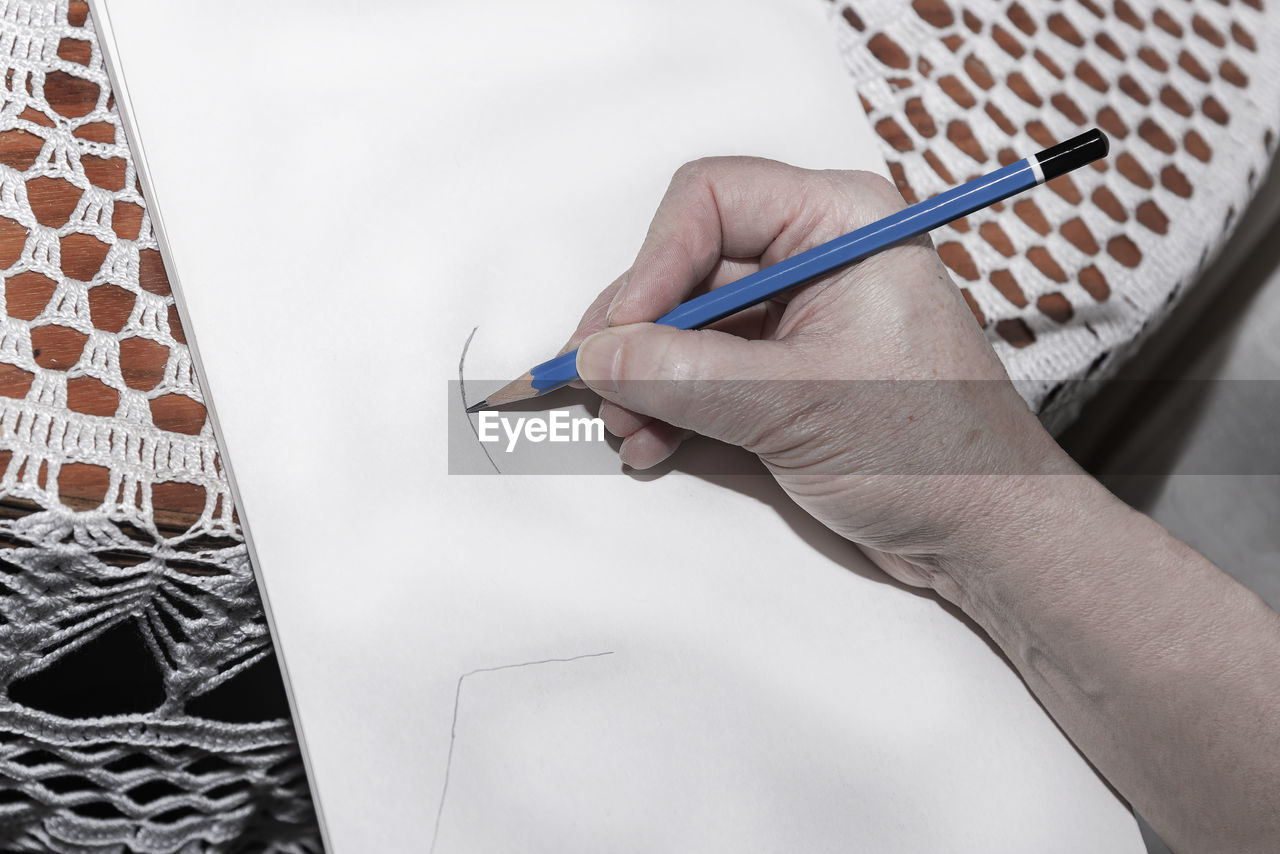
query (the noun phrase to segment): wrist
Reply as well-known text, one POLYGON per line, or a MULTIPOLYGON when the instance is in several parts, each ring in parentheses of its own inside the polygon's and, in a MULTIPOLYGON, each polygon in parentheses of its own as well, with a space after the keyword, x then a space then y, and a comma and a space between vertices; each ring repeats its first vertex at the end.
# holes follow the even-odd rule
POLYGON ((1151 519, 1127 507, 1090 476, 1078 473, 1005 478, 985 507, 984 538, 953 550, 939 565, 935 589, 973 619, 1001 649, 1037 698, 1102 775, 1172 843, 1188 849, 1261 850, 1265 834, 1274 839, 1274 811, 1265 813, 1261 832, 1237 816, 1252 814, 1255 791, 1274 791, 1278 765, 1272 715, 1280 694, 1269 664, 1280 651, 1280 620, 1265 604, 1151 519))
POLYGON ((1101 542, 1116 548, 1136 522, 1153 524, 1121 501, 1064 455, 1065 463, 1049 473, 980 476, 980 483, 965 484, 968 501, 949 547, 939 555, 936 591, 985 626, 993 613, 1004 612, 1009 600, 1025 595, 1023 588, 1041 586, 1055 570, 1078 569, 1094 562, 1096 547, 1101 542))

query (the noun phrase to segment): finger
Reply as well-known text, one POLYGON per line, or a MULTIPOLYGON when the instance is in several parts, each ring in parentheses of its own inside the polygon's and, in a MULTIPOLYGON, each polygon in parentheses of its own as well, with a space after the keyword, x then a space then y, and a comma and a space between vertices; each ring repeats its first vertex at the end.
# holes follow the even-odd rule
POLYGON ((810 171, 758 158, 712 158, 693 162, 678 171, 656 215, 640 252, 608 311, 610 326, 655 319, 682 302, 696 285, 705 281, 722 257, 758 259, 759 267, 768 266, 901 209, 903 201, 891 183, 873 173, 853 171, 810 171))
POLYGON ((653 421, 651 417, 636 413, 610 401, 604 400, 597 415, 604 423, 606 429, 615 436, 625 439, 653 421))
POLYGON ((748 308, 712 324, 706 328, 749 339, 770 338, 777 327, 778 321, 782 314, 784 306, 772 299, 748 308))
MULTIPOLYGON (((761 333, 769 325, 764 322, 766 314, 771 310, 770 301, 746 308, 707 327, 742 337, 751 338, 767 337, 761 333)), ((738 280, 759 270, 760 264, 758 259, 744 259, 722 258, 717 261, 708 277, 690 295, 694 296, 705 293, 738 280)))
MULTIPOLYGON (((580 341, 609 325, 607 318, 608 310, 619 291, 625 286, 629 271, 619 276, 596 297, 580 319, 576 328, 557 355, 561 355, 575 348, 580 341)), ((708 291, 742 278, 760 269, 759 258, 718 258, 699 287, 699 291, 708 291)))
POLYGON ((758 258, 745 259, 737 258, 719 258, 706 278, 691 292, 691 296, 707 292, 738 280, 758 271, 761 267, 758 258))
MULTIPOLYGON (((579 343, 588 336, 608 326, 606 318, 608 308, 616 294, 623 285, 626 273, 616 279, 598 295, 581 317, 577 326, 569 338, 556 355, 562 355, 576 349, 579 343)), ((570 383, 570 387, 578 389, 586 389, 586 385, 579 380, 570 383)))
POLYGON ((685 439, 690 435, 690 431, 657 421, 653 421, 623 441, 619 454, 622 462, 633 469, 642 470, 650 468, 671 456, 685 439))
POLYGON ((610 326, 655 319, 675 307, 696 287, 708 278, 721 258, 758 258, 785 230, 803 222, 807 195, 802 188, 814 173, 769 160, 736 157, 700 159, 684 166, 676 173, 658 209, 637 258, 608 310, 610 326))
POLYGON ((583 341, 578 353, 577 369, 588 386, 613 403, 661 421, 734 444, 751 447, 755 439, 786 414, 776 395, 778 384, 760 383, 760 379, 788 376, 794 357, 788 344, 773 341, 747 340, 712 330, 686 331, 653 324, 635 324, 606 330, 583 341))
MULTIPOLYGON (((769 337, 777 327, 782 308, 782 304, 772 301, 750 307, 717 322, 708 327, 743 337, 752 338, 769 337)), ((709 291, 742 278, 760 269, 758 260, 726 259, 719 261, 702 285, 694 293, 709 291)), ((608 326, 602 317, 604 310, 601 306, 602 297, 617 291, 622 282, 621 276, 590 308, 569 341, 560 351, 559 355, 577 347, 581 340, 608 326)), ((574 388, 583 389, 588 388, 580 379, 569 384, 574 388)), ((616 435, 621 436, 630 434, 616 433, 606 420, 606 426, 616 435)), ((624 426, 626 422, 618 421, 619 426, 624 426)))
POLYGON ((623 285, 626 277, 626 272, 617 278, 596 297, 581 317, 576 328, 560 351, 557 355, 561 355, 575 349, 580 341, 590 335, 603 329, 607 326, 607 311, 614 298, 623 285))
MULTIPOLYGON (((616 294, 625 284, 627 277, 625 272, 599 294, 582 316, 575 330, 556 355, 561 355, 575 349, 582 340, 608 326, 607 311, 616 294)), ((760 269, 759 259, 720 258, 714 265, 710 273, 695 292, 705 292, 738 280, 760 269)), ((575 387, 586 388, 580 383, 574 383, 575 387)))

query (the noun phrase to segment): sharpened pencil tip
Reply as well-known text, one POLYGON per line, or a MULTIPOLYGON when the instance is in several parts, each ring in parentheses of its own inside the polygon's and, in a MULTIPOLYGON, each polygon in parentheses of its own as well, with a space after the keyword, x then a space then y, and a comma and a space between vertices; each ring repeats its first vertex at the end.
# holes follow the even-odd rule
POLYGON ((475 413, 487 407, 487 399, 481 401, 466 408, 466 413, 469 414, 475 413))

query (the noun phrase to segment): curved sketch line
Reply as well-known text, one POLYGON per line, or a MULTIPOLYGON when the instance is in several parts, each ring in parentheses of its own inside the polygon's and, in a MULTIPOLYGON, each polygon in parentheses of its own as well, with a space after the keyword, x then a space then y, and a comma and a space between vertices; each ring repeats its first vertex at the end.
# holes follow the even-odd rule
POLYGON ((565 663, 585 659, 612 655, 614 651, 608 651, 581 655, 565 658, 553 658, 495 666, 479 668, 463 673, 458 679, 455 691, 455 701, 451 726, 450 741, 446 764, 444 782, 438 807, 430 850, 431 854, 434 854, 448 789, 456 735, 456 729, 463 681, 468 677, 476 674, 553 663, 565 663))
MULTIPOLYGON (((464 344, 458 365, 459 387, 464 413, 469 404, 465 392, 464 363, 469 347, 479 326, 475 326, 471 331, 464 344)), ((478 430, 470 415, 466 415, 467 420, 478 443, 496 473, 501 473, 484 443, 479 441, 478 430)))

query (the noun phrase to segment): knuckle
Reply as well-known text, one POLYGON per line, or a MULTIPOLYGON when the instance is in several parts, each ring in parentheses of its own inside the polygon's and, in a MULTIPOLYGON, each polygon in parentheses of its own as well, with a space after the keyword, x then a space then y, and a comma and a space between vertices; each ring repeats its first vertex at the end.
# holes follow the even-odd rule
POLYGON ((715 161, 720 158, 706 157, 689 161, 681 165, 674 174, 671 183, 672 187, 678 187, 696 184, 705 183, 709 174, 715 169, 715 161))
MULTIPOLYGON (((700 359, 695 351, 701 348, 684 346, 680 334, 667 335, 658 362, 658 373, 671 384, 673 389, 679 389, 684 383, 698 379, 700 359)), ((695 342, 698 337, 695 332, 695 342)))
POLYGON ((641 381, 667 381, 680 378, 683 372, 692 370, 684 353, 684 348, 678 346, 673 331, 655 326, 648 328, 638 328, 623 336, 614 361, 617 379, 636 382, 641 381))
POLYGON ((861 204, 873 210, 878 217, 905 208, 905 202, 894 184, 882 176, 873 172, 862 170, 856 170, 848 174, 852 188, 861 204))
POLYGON ((607 430, 616 437, 624 438, 642 427, 649 420, 629 409, 609 401, 604 401, 599 409, 598 416, 604 423, 607 430))
POLYGON ((755 167, 782 167, 786 165, 764 158, 741 155, 718 155, 698 158, 682 164, 673 175, 672 186, 683 186, 691 184, 713 185, 721 178, 735 172, 755 167))

